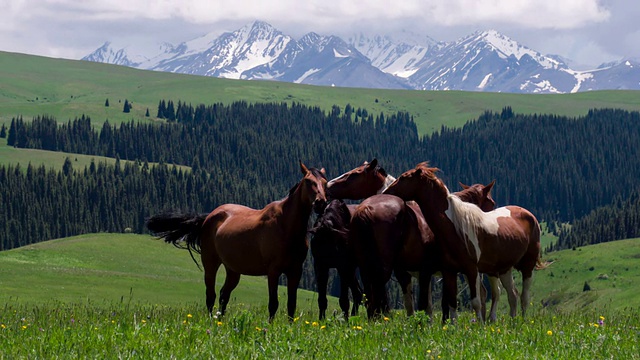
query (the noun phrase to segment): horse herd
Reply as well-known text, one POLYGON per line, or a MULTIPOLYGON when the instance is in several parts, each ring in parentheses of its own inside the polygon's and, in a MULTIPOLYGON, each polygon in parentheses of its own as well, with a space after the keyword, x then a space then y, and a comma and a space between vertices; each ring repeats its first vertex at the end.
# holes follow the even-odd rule
POLYGON ((147 229, 168 243, 199 253, 204 270, 207 309, 212 313, 216 297, 216 274, 221 264, 225 267, 226 277, 219 294, 219 312, 224 315, 231 293, 239 283, 241 275, 267 276, 269 296, 269 321, 273 319, 279 306, 277 293, 278 281, 281 273, 287 276, 287 310, 290 320, 295 316, 298 286, 308 249, 307 234, 312 233, 311 250, 318 287, 319 317, 324 319, 327 307, 327 287, 329 268, 336 268, 341 280, 341 293, 339 303, 345 317, 355 314, 364 294, 368 317, 374 317, 389 311, 385 285, 394 273, 401 287, 408 316, 414 311, 411 277, 417 276, 420 290, 417 308, 432 316, 431 278, 439 271, 443 278, 442 321, 457 318, 457 273, 462 273, 469 283, 471 303, 477 319, 484 321, 486 317, 486 291, 481 281, 481 272, 489 276, 492 298, 489 320, 495 320, 501 284, 508 296, 511 317, 516 316, 518 296, 513 280, 512 269, 520 271, 523 279, 520 299, 522 315, 526 313, 533 270, 545 267, 540 257, 540 228, 535 216, 525 209, 517 206, 496 207, 490 193, 495 181, 489 184, 462 185, 462 191, 451 193, 437 174, 438 170, 423 162, 394 179, 373 159, 327 182, 325 169, 308 168, 300 162, 303 177, 282 200, 272 202, 259 210, 236 204, 221 205, 208 214, 169 212, 154 215, 147 220, 147 229), (310 230, 307 225, 313 211, 319 216, 310 230), (349 288, 354 302, 353 309, 349 312, 349 288), (346 204, 343 200, 363 200, 358 204, 346 204), (356 276, 356 268, 360 271, 361 288, 356 276))

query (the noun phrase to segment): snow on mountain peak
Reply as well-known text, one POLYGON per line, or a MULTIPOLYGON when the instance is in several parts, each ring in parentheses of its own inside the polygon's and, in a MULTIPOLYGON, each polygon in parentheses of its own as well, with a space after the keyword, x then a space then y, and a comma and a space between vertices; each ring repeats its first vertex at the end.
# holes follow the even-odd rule
POLYGON ((565 64, 551 57, 548 57, 526 47, 521 45, 507 36, 502 34, 495 30, 488 30, 486 31, 478 31, 466 39, 467 41, 480 42, 484 43, 491 47, 501 58, 506 59, 513 55, 517 60, 521 60, 523 56, 528 55, 546 69, 557 69, 564 66, 565 64))

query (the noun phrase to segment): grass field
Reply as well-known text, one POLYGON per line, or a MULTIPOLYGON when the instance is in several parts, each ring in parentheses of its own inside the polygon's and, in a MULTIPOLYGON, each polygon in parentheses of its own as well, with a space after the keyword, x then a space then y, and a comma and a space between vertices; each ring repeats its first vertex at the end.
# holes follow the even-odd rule
POLYGON ((320 87, 278 82, 230 80, 207 77, 147 71, 98 63, 47 58, 0 51, 0 122, 9 123, 12 117, 21 114, 28 119, 36 115, 49 114, 64 122, 82 114, 90 115, 94 124, 101 124, 107 119, 113 123, 132 120, 154 121, 144 116, 148 107, 152 118, 156 113, 158 102, 162 99, 198 104, 227 103, 240 100, 251 102, 297 102, 330 110, 334 104, 344 108, 349 103, 355 108, 362 108, 373 114, 407 111, 413 115, 420 133, 424 134, 439 130, 441 125, 460 126, 487 110, 499 111, 509 105, 518 113, 549 113, 572 116, 584 115, 591 108, 612 107, 640 111, 640 91, 603 91, 561 95, 533 95, 477 92, 386 90, 320 87), (128 114, 122 112, 124 99, 134 102, 132 112, 128 114), (109 107, 104 106, 106 98, 110 103, 109 107))
POLYGON ((284 314, 284 289, 280 290, 281 308, 273 323, 267 323, 266 280, 260 277, 243 277, 233 295, 226 317, 209 317, 204 306, 202 275, 186 252, 144 235, 124 234, 90 234, 41 243, 0 253, 0 359, 55 358, 155 359, 160 358, 320 358, 343 359, 358 357, 381 359, 435 359, 504 358, 569 359, 600 358, 629 359, 640 358, 640 301, 635 295, 640 284, 640 270, 635 265, 640 254, 640 239, 625 240, 546 254, 544 259, 554 261, 550 268, 535 273, 531 308, 526 318, 509 319, 503 307, 496 323, 484 324, 477 323, 468 311, 463 311, 455 325, 430 321, 422 312, 408 319, 402 311, 394 311, 388 317, 370 321, 359 315, 346 321, 331 310, 337 308, 337 299, 331 298, 328 320, 318 323, 315 294, 299 290, 297 317, 290 323, 284 314), (561 294, 560 303, 542 304, 549 294, 561 294), (584 281, 591 283, 592 291, 581 292, 584 281))

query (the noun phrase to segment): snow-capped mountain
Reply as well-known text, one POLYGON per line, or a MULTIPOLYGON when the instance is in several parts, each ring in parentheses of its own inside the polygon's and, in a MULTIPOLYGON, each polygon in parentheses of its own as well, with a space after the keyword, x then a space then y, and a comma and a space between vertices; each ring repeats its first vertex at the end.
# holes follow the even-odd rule
POLYGON ((221 34, 210 33, 174 46, 164 43, 145 51, 132 45, 119 47, 107 42, 82 60, 110 63, 144 69, 237 79, 255 80, 260 79, 329 86, 400 89, 485 91, 527 93, 563 93, 607 89, 640 89, 640 60, 628 59, 603 65, 597 69, 587 71, 570 69, 568 61, 558 56, 541 54, 493 30, 476 32, 451 43, 438 42, 428 37, 405 32, 391 35, 372 35, 356 34, 345 41, 334 35, 323 36, 312 32, 297 40, 262 21, 255 21, 235 31, 221 34))
POLYGON ((574 77, 566 72, 567 68, 566 64, 554 58, 546 56, 525 47, 498 32, 492 31, 477 32, 445 46, 432 56, 426 58, 418 65, 420 69, 409 78, 415 88, 427 90, 457 90, 544 93, 569 92, 574 86, 574 77))
POLYGON ((403 78, 408 78, 419 69, 417 65, 427 54, 431 50, 438 47, 436 41, 427 36, 421 37, 412 33, 404 32, 402 34, 386 35, 376 35, 368 36, 361 33, 353 36, 348 39, 349 44, 355 48, 368 58, 370 59, 372 65, 387 73, 403 78))

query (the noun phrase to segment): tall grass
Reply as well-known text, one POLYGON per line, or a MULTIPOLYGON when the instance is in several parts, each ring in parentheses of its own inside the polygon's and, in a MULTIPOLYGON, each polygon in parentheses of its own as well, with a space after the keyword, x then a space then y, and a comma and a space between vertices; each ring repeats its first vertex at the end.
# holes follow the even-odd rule
POLYGON ((232 305, 226 317, 210 316, 199 306, 132 305, 125 302, 102 306, 91 304, 65 304, 49 303, 37 306, 6 304, 0 309, 0 358, 103 358, 107 359, 126 358, 148 359, 197 358, 251 359, 255 358, 400 359, 472 359, 487 358, 510 359, 599 359, 603 358, 626 359, 639 358, 640 316, 638 309, 626 309, 622 312, 598 311, 551 313, 542 308, 534 309, 528 317, 511 319, 502 317, 495 323, 483 324, 473 321, 470 313, 463 313, 455 324, 442 325, 439 321, 431 322, 422 312, 408 319, 403 312, 394 312, 390 317, 371 322, 359 316, 345 321, 339 316, 330 316, 327 321, 317 322, 315 313, 302 313, 291 323, 280 313, 271 324, 267 322, 266 308, 249 308, 232 305))

